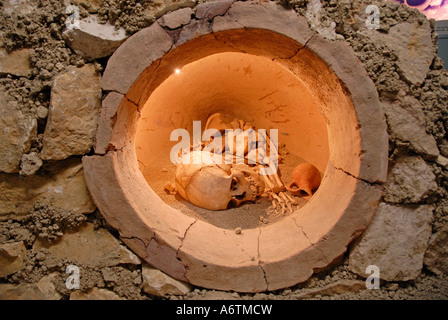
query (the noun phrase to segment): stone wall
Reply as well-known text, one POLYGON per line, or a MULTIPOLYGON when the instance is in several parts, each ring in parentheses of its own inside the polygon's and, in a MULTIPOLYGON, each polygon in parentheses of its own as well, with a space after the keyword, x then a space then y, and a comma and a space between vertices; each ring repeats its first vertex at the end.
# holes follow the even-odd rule
MULTIPOLYGON (((150 299, 159 296, 175 299, 302 299, 315 298, 368 299, 373 298, 406 299, 413 298, 444 299, 448 297, 447 258, 448 208, 447 193, 448 163, 447 118, 448 78, 441 59, 437 57, 437 36, 433 31, 434 23, 415 10, 382 1, 355 0, 351 1, 286 0, 279 2, 305 16, 314 31, 332 41, 346 41, 354 50, 377 88, 388 124, 390 145, 389 153, 390 167, 381 204, 369 228, 354 243, 333 269, 321 271, 305 283, 272 293, 242 294, 205 290, 177 281, 144 263, 119 240, 115 231, 106 224, 91 198, 84 180, 81 157, 92 153, 102 96, 99 82, 109 57, 127 37, 153 23, 181 25, 186 11, 199 15, 208 14, 195 8, 204 1, 184 0, 137 1, 133 0, 41 0, 19 1, 5 0, 1 3, 0 92, 0 298, 41 299, 150 299), (379 266, 382 290, 366 290, 364 282, 368 265, 379 266), (367 29, 365 7, 375 3, 380 9, 380 30, 367 29), (80 289, 71 289, 66 284, 68 266, 79 267, 80 289), (79 13, 79 28, 71 28, 79 13), (172 10, 180 14, 164 15, 172 10)), ((224 7, 210 4, 209 11, 224 7)))

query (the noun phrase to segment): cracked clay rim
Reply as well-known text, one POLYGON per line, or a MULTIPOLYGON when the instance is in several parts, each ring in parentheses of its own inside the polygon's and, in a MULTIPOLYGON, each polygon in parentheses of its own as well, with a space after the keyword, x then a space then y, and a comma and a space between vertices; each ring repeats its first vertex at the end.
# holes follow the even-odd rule
POLYGON ((108 223, 118 231, 121 239, 138 255, 152 265, 173 277, 206 288, 244 292, 257 292, 288 287, 307 280, 314 272, 326 267, 345 252, 347 247, 369 224, 376 210, 381 194, 381 184, 386 179, 388 138, 385 121, 375 87, 351 48, 344 42, 328 41, 313 33, 309 28, 305 18, 272 2, 258 3, 247 1, 233 3, 227 12, 212 19, 194 19, 178 31, 176 38, 156 23, 130 37, 110 58, 101 82, 102 89, 108 94, 103 100, 95 146, 95 155, 83 158, 86 182, 96 204, 108 223), (327 169, 319 190, 305 206, 273 224, 236 233, 187 216, 164 203, 149 186, 139 169, 133 142, 141 109, 151 94, 175 69, 212 54, 221 52, 239 52, 271 58, 302 80, 315 98, 327 123, 330 154, 327 169))

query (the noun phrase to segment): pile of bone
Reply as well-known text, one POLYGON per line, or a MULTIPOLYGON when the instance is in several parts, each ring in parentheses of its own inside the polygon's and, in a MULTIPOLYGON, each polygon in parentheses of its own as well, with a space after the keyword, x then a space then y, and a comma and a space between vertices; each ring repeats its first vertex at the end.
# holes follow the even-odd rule
POLYGON ((259 196, 269 197, 272 204, 269 211, 278 214, 292 213, 298 202, 296 196, 308 200, 319 187, 321 180, 321 174, 313 165, 306 163, 297 166, 293 172, 291 182, 286 187, 282 182, 277 163, 283 159, 279 155, 277 143, 273 143, 266 131, 256 131, 250 123, 235 119, 230 121, 222 114, 218 113, 209 117, 205 129, 210 139, 201 143, 200 147, 191 145, 188 151, 183 150, 181 156, 182 160, 176 167, 175 184, 168 184, 165 188, 174 193, 178 193, 184 199, 196 206, 210 210, 225 210, 231 207, 237 207, 246 202, 254 202, 259 196), (254 135, 251 139, 250 133, 254 135))

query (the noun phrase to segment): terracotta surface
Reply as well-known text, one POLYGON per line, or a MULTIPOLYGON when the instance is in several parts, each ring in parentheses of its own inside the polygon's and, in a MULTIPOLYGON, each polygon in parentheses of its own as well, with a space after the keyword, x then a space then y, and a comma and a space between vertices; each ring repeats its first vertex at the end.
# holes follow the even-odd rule
POLYGON ((96 155, 83 158, 87 185, 95 202, 109 224, 117 229, 124 242, 137 254, 153 266, 178 279, 209 288, 247 292, 254 292, 284 288, 307 280, 315 270, 323 269, 345 252, 349 243, 367 227, 374 214, 381 195, 380 182, 384 181, 387 173, 387 135, 385 123, 374 85, 349 47, 335 42, 329 42, 311 33, 303 18, 271 2, 247 2, 235 2, 226 14, 201 22, 211 33, 200 36, 189 32, 190 41, 178 46, 158 24, 139 32, 124 43, 110 59, 102 81, 103 90, 120 92, 124 96, 123 100, 108 98, 103 101, 102 121, 98 130, 96 155), (192 62, 221 52, 236 52, 259 55, 274 60, 300 79, 314 99, 327 125, 329 153, 328 164, 320 187, 308 204, 278 222, 263 227, 245 230, 238 234, 186 216, 163 202, 149 186, 139 168, 134 142, 140 115, 153 91, 170 76, 175 68, 182 68, 192 62), (157 50, 147 54, 157 43, 157 50))
POLYGON ((259 129, 278 129, 279 144, 285 144, 288 150, 316 166, 321 172, 325 172, 329 155, 327 124, 314 98, 303 82, 277 63, 265 57, 232 52, 215 54, 183 66, 179 74, 172 73, 151 95, 142 109, 135 140, 135 145, 139 161, 145 166, 144 175, 150 175, 151 170, 160 170, 170 164, 170 150, 179 142, 170 140, 171 132, 178 128, 185 128, 192 134, 193 121, 201 121, 203 131, 208 117, 216 111, 249 122, 259 129))

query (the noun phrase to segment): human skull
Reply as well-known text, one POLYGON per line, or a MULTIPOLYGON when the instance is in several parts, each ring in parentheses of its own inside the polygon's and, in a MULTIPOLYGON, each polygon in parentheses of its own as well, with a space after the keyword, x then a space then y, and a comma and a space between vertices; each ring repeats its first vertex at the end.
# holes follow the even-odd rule
POLYGON ((181 197, 196 206, 210 210, 224 210, 231 206, 238 206, 244 202, 249 201, 253 201, 264 192, 264 183, 260 176, 250 166, 243 164, 234 165, 224 164, 219 164, 218 161, 210 161, 210 153, 201 151, 196 151, 186 155, 192 158, 201 159, 200 163, 194 162, 186 165, 184 161, 177 166, 175 182, 176 188, 181 197))

